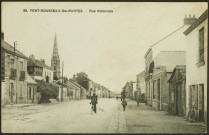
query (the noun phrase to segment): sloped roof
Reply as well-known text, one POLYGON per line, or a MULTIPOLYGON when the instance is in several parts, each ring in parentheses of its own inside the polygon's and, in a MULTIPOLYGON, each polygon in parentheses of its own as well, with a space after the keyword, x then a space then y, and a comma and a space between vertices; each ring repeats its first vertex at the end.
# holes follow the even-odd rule
POLYGON ((194 23, 187 29, 184 31, 184 34, 187 35, 191 32, 197 27, 204 21, 208 18, 208 8, 194 23))
POLYGON ((74 89, 81 89, 72 82, 68 81, 67 86, 68 87, 72 88, 72 89, 76 88, 74 89))
POLYGON ((86 81, 92 81, 89 77, 82 73, 81 74, 83 78, 84 76, 84 78, 88 80, 86 81))
MULTIPOLYGON (((54 83, 58 85, 62 85, 62 79, 60 79, 54 82, 54 83)), ((68 86, 66 85, 68 84, 64 83, 64 79, 63 82, 63 86, 68 86)))
POLYGON ((144 78, 145 74, 145 70, 136 75, 137 78, 144 78))
POLYGON ((32 66, 43 67, 47 69, 51 70, 53 69, 41 61, 36 59, 33 59, 29 57, 28 60, 27 66, 28 64, 28 66, 32 66))
POLYGON ((168 81, 168 83, 181 81, 186 79, 186 65, 177 65, 173 70, 173 72, 171 76, 168 81))
POLYGON ((27 66, 31 66, 42 67, 42 65, 37 62, 36 61, 31 59, 32 58, 29 58, 27 64, 27 66))
POLYGON ((74 84, 78 87, 83 89, 86 90, 85 88, 80 85, 76 82, 71 82, 74 84))
POLYGON ((37 84, 34 79, 33 79, 29 76, 27 72, 26 73, 27 83, 32 84, 37 84))
MULTIPOLYGON (((6 50, 4 51, 10 54, 14 55, 14 47, 3 40, 1 40, 1 47, 6 50)), ((20 58, 28 59, 25 55, 16 49, 15 50, 15 56, 22 57, 20 58)))

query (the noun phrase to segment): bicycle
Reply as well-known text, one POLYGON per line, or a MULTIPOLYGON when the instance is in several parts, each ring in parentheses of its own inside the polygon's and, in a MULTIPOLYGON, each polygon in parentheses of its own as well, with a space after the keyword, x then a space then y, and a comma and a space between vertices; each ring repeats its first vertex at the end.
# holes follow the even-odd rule
POLYGON ((91 110, 91 115, 93 112, 96 113, 96 105, 93 105, 92 103, 91 110))

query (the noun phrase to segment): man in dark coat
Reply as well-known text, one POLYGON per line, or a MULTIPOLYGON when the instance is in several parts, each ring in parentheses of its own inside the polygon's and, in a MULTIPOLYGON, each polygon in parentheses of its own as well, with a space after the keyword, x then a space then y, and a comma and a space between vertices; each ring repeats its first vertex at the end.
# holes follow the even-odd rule
POLYGON ((125 110, 126 105, 127 107, 127 102, 124 98, 122 102, 123 110, 124 112, 125 110))
POLYGON ((92 97, 91 96, 91 100, 90 105, 91 103, 94 107, 94 111, 96 114, 96 105, 98 102, 97 101, 97 97, 95 93, 94 93, 92 97))
POLYGON ((137 107, 139 107, 139 104, 140 100, 141 99, 137 98, 137 107))

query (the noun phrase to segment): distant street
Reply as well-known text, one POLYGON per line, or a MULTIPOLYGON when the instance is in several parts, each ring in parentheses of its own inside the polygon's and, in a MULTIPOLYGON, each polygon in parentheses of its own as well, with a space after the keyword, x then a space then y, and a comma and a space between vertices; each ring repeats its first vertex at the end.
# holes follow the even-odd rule
POLYGON ((98 102, 97 114, 91 114, 90 104, 90 100, 77 100, 54 104, 44 104, 32 106, 21 108, 11 107, 13 108, 2 108, 2 132, 5 133, 71 133, 134 133, 203 133, 206 129, 199 123, 190 123, 186 121, 180 117, 171 116, 167 115, 167 112, 160 111, 156 111, 152 108, 148 107, 141 103, 139 107, 136 107, 136 102, 128 99, 128 104, 127 108, 125 112, 123 112, 120 100, 116 100, 115 98, 110 99, 106 98, 107 99, 99 99, 98 102))

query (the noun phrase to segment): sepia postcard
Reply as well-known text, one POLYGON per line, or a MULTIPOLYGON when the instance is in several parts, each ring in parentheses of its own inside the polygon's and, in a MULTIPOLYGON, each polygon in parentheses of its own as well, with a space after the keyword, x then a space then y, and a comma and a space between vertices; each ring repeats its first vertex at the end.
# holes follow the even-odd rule
POLYGON ((162 134, 179 134, 186 133, 207 134, 207 96, 208 36, 208 3, 204 2, 1 2, 1 9, 1 133, 65 133, 69 134, 76 133, 90 134, 95 133, 109 133, 162 134))

